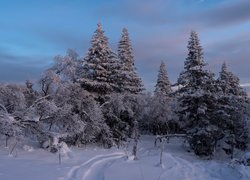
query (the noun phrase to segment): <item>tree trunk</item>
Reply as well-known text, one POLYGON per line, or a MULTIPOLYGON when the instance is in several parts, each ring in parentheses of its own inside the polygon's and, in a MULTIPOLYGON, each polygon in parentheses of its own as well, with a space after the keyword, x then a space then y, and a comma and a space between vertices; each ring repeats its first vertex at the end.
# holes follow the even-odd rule
POLYGON ((134 123, 134 130, 133 128, 134 134, 134 144, 132 154, 134 156, 134 160, 138 160, 137 154, 138 142, 139 134, 138 130, 139 132, 138 127, 138 123, 136 120, 134 123))
POLYGON ((9 137, 10 136, 6 135, 5 144, 6 149, 8 147, 8 143, 9 137))
POLYGON ((59 164, 61 164, 61 148, 62 147, 58 146, 58 150, 59 152, 58 156, 59 160, 59 164))
POLYGON ((138 139, 136 136, 134 143, 133 150, 133 152, 132 153, 134 157, 134 160, 138 160, 137 153, 138 139))

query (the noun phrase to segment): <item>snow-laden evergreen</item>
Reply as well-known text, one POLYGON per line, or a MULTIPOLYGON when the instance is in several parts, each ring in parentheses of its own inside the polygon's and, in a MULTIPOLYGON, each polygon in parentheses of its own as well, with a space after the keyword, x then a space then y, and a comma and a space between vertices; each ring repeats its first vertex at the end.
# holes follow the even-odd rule
POLYGON ((157 82, 155 86, 155 90, 154 91, 155 95, 161 95, 168 96, 172 93, 171 84, 168 77, 167 72, 166 66, 164 62, 162 60, 159 70, 157 80, 157 82))
POLYGON ((88 51, 87 55, 84 59, 84 64, 82 76, 79 80, 79 81, 82 85, 82 87, 90 92, 92 92, 101 95, 113 92, 115 87, 117 87, 116 82, 117 82, 116 77, 116 72, 119 68, 119 63, 117 57, 117 55, 113 52, 109 46, 108 42, 108 38, 105 36, 104 31, 101 24, 99 23, 91 41, 91 46, 88 51))
POLYGON ((198 34, 192 30, 188 45, 188 55, 185 62, 184 71, 180 75, 178 82, 181 87, 178 92, 179 93, 178 102, 180 104, 180 108, 178 112, 180 120, 184 123, 184 128, 189 136, 189 140, 190 144, 194 151, 198 155, 212 155, 216 140, 216 133, 218 129, 215 125, 211 124, 212 113, 214 109, 214 104, 216 98, 214 94, 215 88, 215 82, 213 78, 213 74, 205 69, 206 64, 204 63, 202 48, 199 41, 198 34))
POLYGON ((131 42, 128 31, 125 27, 122 32, 122 36, 118 44, 118 57, 120 61, 121 65, 118 77, 119 79, 118 78, 119 85, 118 83, 119 92, 127 92, 135 94, 137 94, 143 91, 144 89, 142 81, 140 77, 138 76, 134 62, 133 50, 131 42))
POLYGON ((217 85, 219 89, 219 93, 217 107, 218 110, 216 112, 217 114, 216 118, 219 123, 218 124, 222 131, 223 135, 223 141, 230 145, 230 153, 233 153, 233 149, 234 147, 242 149, 246 149, 247 140, 248 136, 246 123, 247 117, 246 106, 247 108, 247 96, 244 90, 240 87, 239 78, 229 71, 227 67, 225 61, 222 65, 218 80, 217 81, 217 85))

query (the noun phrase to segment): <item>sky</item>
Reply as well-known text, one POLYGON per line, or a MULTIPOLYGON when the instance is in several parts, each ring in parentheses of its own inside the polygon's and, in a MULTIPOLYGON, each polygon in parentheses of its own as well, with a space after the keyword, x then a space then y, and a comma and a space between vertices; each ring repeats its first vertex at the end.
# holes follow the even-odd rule
POLYGON ((152 91, 155 85, 158 71, 161 61, 165 62, 170 80, 174 84, 183 68, 185 59, 187 55, 187 44, 191 30, 198 32, 201 44, 204 50, 204 58, 210 68, 217 76, 223 62, 227 63, 229 69, 240 78, 242 86, 250 93, 250 5, 250 0, 110 0, 106 1, 102 0, 14 0, 0 0, 0 82, 22 83, 29 79, 35 81, 39 78, 44 70, 52 66, 55 55, 65 55, 68 48, 75 49, 81 57, 85 56, 89 47, 92 36, 97 27, 97 23, 101 22, 108 38, 111 48, 116 52, 118 42, 121 36, 122 28, 126 27, 129 31, 133 46, 136 66, 139 74, 142 78, 145 86, 148 91, 152 91))

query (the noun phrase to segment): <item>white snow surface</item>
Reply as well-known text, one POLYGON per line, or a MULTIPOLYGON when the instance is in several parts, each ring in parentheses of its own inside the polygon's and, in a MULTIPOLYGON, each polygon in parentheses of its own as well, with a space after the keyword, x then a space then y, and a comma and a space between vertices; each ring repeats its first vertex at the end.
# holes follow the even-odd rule
POLYGON ((246 180, 250 180, 250 167, 237 164, 230 165, 230 159, 211 160, 207 160, 199 158, 192 153, 186 152, 182 145, 181 141, 176 139, 170 140, 170 143, 165 145, 163 157, 163 164, 159 166, 160 151, 159 147, 154 147, 154 136, 142 136, 139 145, 138 156, 139 160, 132 160, 129 153, 130 149, 126 150, 113 148, 111 149, 105 149, 94 146, 88 146, 80 148, 71 148, 67 158, 62 157, 62 164, 58 164, 58 154, 53 154, 42 149, 34 148, 30 152, 29 148, 20 148, 10 156, 9 153, 10 149, 0 146, 0 180, 86 180, 226 180, 236 180, 241 179, 246 180))

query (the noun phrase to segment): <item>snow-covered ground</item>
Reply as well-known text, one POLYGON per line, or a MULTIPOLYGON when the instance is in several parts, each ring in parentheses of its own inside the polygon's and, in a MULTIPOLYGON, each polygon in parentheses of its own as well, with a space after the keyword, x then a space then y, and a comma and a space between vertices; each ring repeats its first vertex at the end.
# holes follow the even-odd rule
POLYGON ((226 180, 250 179, 250 167, 240 165, 236 165, 233 167, 228 164, 229 160, 203 160, 198 158, 191 153, 186 152, 179 140, 173 140, 168 144, 166 144, 163 156, 163 166, 159 166, 160 149, 154 146, 154 137, 147 136, 143 136, 140 142, 138 155, 139 160, 133 161, 131 157, 127 158, 127 151, 113 148, 111 149, 103 149, 99 147, 88 146, 83 148, 72 148, 70 152, 62 157, 62 164, 58 164, 58 154, 53 154, 41 149, 30 149, 26 146, 24 149, 20 149, 12 156, 8 155, 10 150, 2 147, 0 149, 0 180, 72 180, 78 179, 79 180, 150 180, 213 180, 217 179, 226 180))

